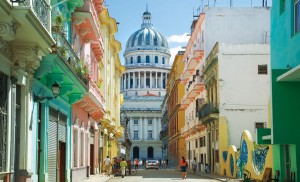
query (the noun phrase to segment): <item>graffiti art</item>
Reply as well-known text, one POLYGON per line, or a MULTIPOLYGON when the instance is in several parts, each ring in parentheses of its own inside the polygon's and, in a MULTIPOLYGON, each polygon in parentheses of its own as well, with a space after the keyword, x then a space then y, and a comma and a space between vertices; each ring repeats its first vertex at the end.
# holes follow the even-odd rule
POLYGON ((259 175, 260 175, 264 169, 266 160, 267 152, 268 154, 269 147, 264 147, 266 148, 255 149, 252 153, 252 158, 253 162, 252 160, 254 170, 258 176, 259 175))

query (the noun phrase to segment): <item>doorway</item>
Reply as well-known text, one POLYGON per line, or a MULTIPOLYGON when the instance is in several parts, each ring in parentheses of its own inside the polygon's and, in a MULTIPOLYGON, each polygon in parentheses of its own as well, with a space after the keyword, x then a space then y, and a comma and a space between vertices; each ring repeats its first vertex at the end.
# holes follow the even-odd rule
POLYGON ((64 182, 65 180, 66 163, 66 156, 65 158, 66 150, 66 146, 64 142, 59 141, 59 145, 58 160, 58 170, 59 182, 64 182))
POLYGON ((94 174, 94 145, 92 144, 90 144, 90 174, 94 174))
POLYGON ((148 158, 152 159, 153 157, 153 147, 148 147, 147 152, 148 156, 147 154, 147 158, 148 158))
POLYGON ((137 159, 135 158, 139 159, 139 149, 136 145, 133 149, 133 159, 137 159))

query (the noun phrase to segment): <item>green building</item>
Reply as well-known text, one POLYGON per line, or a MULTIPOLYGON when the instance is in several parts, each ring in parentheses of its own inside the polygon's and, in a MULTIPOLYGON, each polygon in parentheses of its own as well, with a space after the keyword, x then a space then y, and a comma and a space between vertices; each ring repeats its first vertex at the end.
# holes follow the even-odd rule
POLYGON ((273 154, 274 164, 273 175, 277 169, 280 171, 280 177, 279 181, 296 181, 300 177, 297 169, 300 165, 300 142, 298 134, 300 126, 300 74, 300 0, 279 0, 277 1, 273 1, 271 16, 271 55, 272 95, 271 99, 272 107, 272 142, 275 148, 273 154))

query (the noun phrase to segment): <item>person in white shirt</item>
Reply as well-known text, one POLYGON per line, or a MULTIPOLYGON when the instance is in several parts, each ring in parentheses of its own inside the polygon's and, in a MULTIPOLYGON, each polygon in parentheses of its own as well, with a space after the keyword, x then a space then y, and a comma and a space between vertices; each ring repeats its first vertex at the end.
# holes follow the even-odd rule
POLYGON ((106 159, 104 159, 104 163, 105 169, 104 169, 106 174, 109 175, 110 173, 111 160, 110 159, 108 155, 106 159))
POLYGON ((196 158, 194 158, 194 160, 192 162, 192 168, 194 173, 195 173, 197 166, 196 158))

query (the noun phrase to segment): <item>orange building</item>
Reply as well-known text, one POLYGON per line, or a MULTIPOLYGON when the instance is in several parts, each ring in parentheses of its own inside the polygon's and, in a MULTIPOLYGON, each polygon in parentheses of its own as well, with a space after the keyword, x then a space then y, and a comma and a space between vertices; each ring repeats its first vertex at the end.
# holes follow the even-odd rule
POLYGON ((181 82, 181 74, 184 68, 184 63, 182 60, 184 51, 179 51, 174 60, 170 74, 168 78, 167 86, 168 102, 168 115, 169 121, 168 130, 169 140, 168 144, 169 150, 168 154, 169 164, 172 165, 177 165, 177 163, 182 156, 186 156, 186 143, 184 138, 181 134, 181 128, 184 127, 185 115, 185 110, 181 106, 181 100, 184 95, 184 86, 181 82))

